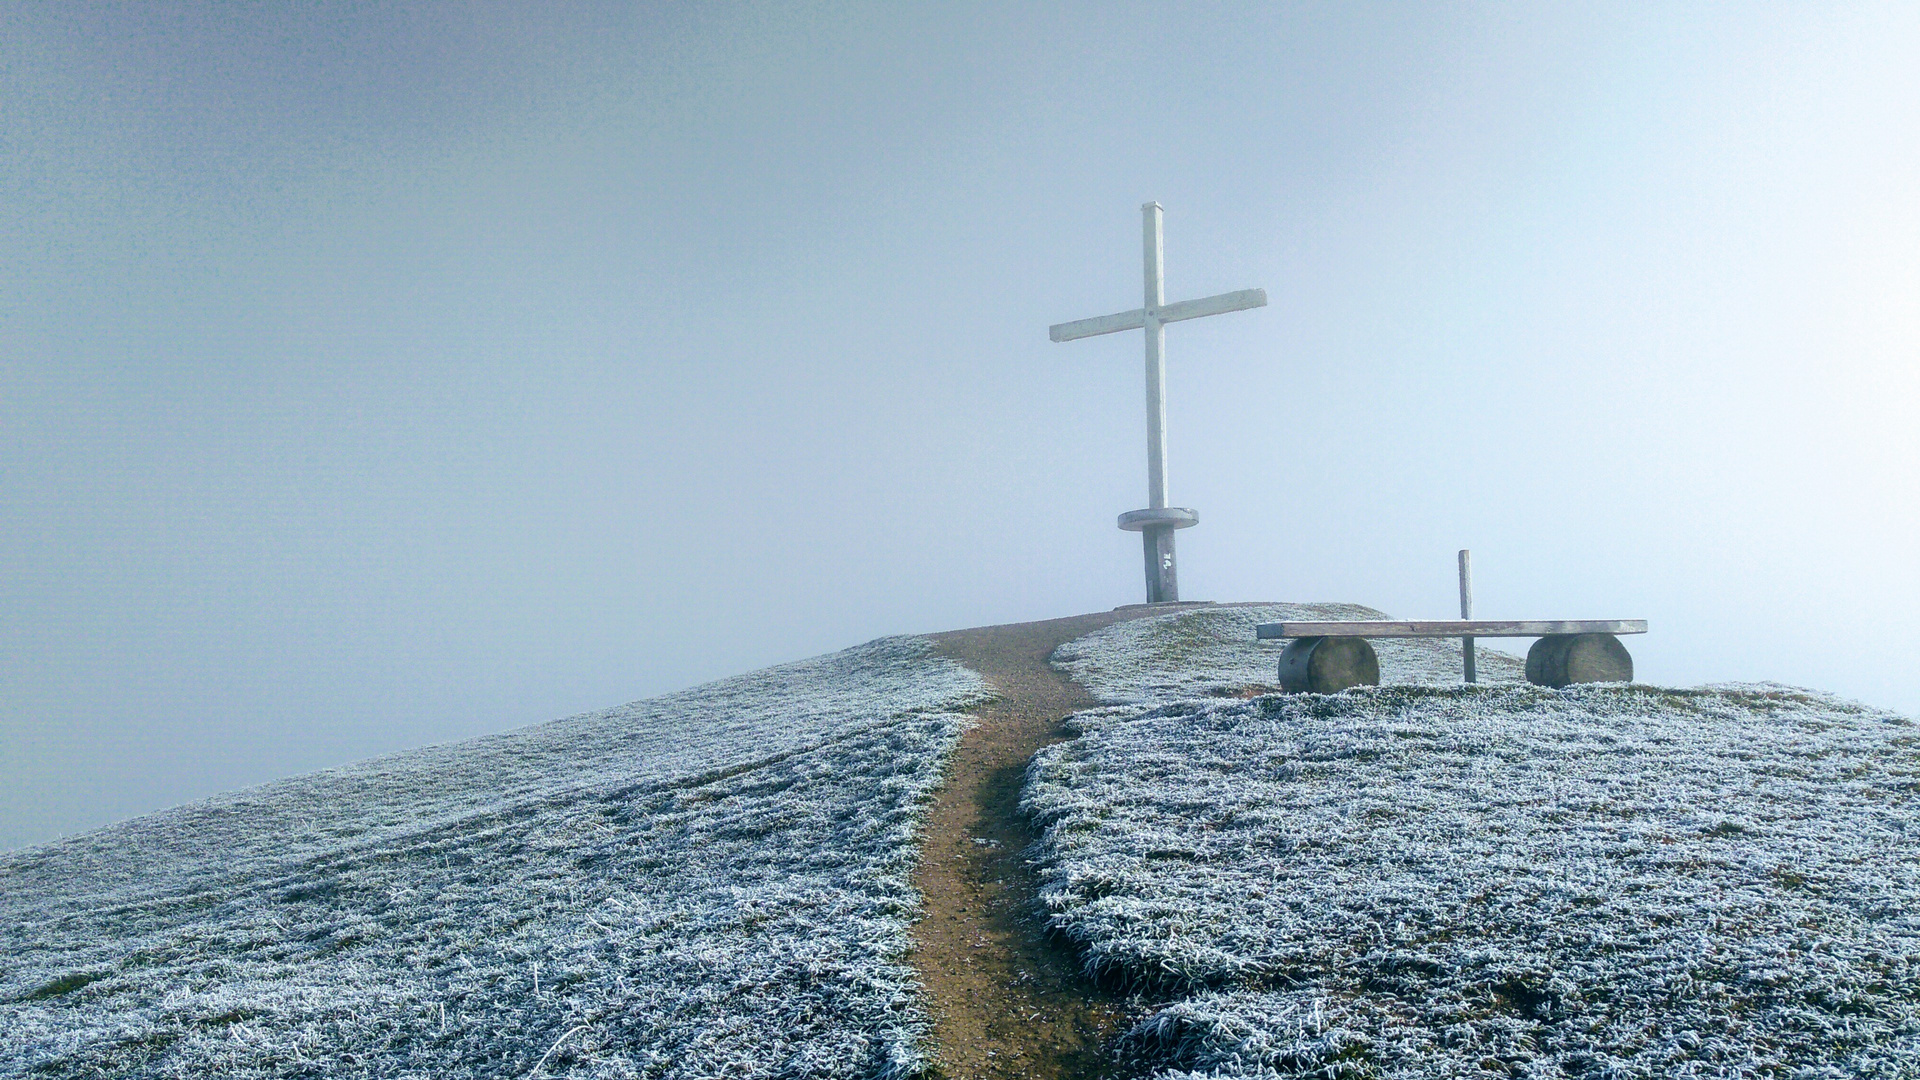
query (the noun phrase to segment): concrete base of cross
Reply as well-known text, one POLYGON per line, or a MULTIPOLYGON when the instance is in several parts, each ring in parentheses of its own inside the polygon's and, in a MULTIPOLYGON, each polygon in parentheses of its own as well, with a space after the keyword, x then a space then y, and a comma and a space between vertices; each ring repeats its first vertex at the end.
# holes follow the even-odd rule
POLYGON ((1198 523, 1197 514, 1190 508, 1163 507, 1131 511, 1119 516, 1118 525, 1123 530, 1141 532, 1148 603, 1170 603, 1178 601, 1178 592, 1174 537, 1175 530, 1191 527, 1198 523))

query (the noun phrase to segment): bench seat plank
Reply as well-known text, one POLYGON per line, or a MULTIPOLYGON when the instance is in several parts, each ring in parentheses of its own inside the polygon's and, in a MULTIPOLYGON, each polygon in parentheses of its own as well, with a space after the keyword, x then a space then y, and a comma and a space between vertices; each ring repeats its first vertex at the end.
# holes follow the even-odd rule
POLYGON ((1449 620, 1427 621, 1374 620, 1370 621, 1286 622, 1260 624, 1257 628, 1258 639, 1282 639, 1316 637, 1352 637, 1375 638, 1404 637, 1531 637, 1599 633, 1619 635, 1647 633, 1646 620, 1449 620))

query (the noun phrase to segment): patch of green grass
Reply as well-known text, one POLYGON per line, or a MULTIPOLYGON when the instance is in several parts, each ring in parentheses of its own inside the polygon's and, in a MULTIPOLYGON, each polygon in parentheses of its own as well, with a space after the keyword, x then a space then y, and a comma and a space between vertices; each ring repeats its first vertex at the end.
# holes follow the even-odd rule
POLYGON ((60 997, 107 977, 109 973, 102 971, 82 971, 63 974, 38 988, 16 999, 23 1002, 42 1001, 60 997))
POLYGON ((1174 665, 1190 659, 1203 650, 1220 642, 1219 634, 1213 625, 1219 619, 1206 612, 1191 612, 1155 623, 1149 632, 1148 639, 1158 658, 1174 665))

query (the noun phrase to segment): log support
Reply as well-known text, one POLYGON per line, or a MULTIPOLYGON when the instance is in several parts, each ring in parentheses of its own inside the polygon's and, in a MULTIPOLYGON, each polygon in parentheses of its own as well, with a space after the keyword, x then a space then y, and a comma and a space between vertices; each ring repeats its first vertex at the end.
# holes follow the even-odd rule
POLYGON ((1355 637, 1313 637, 1292 639, 1282 653, 1278 665, 1278 682, 1287 692, 1335 693, 1355 686, 1379 684, 1378 658, 1371 646, 1363 639, 1355 637))
MULTIPOLYGON (((1348 635, 1292 637, 1278 659, 1278 684, 1287 692, 1335 693, 1353 686, 1380 684, 1377 655, 1364 638, 1348 635)), ((1527 653, 1526 678, 1532 684, 1554 688, 1583 683, 1632 682, 1633 664, 1630 654, 1615 635, 1607 633, 1551 634, 1540 637, 1527 653)), ((1154 549, 1148 533, 1149 582, 1154 581, 1151 569, 1154 549)))
POLYGON ((1557 688, 1580 683, 1609 682, 1631 682, 1633 678, 1633 663, 1630 655, 1615 635, 1604 633, 1551 635, 1541 637, 1529 650, 1526 663, 1526 677, 1531 684, 1557 688))

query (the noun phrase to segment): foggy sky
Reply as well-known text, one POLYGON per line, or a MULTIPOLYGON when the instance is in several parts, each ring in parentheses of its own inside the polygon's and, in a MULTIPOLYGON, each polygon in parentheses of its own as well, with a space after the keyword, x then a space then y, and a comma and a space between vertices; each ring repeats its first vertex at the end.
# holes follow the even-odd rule
POLYGON ((1146 503, 1140 334, 1051 345, 1046 326, 1138 305, 1140 203, 1165 205, 1168 299, 1264 286, 1271 306, 1168 330, 1171 500, 1202 518, 1179 536, 1183 598, 1362 602, 1407 618, 1454 616, 1454 550, 1474 549, 1479 617, 1650 619, 1653 633, 1628 641, 1645 682, 1780 680, 1917 711, 1920 356, 1920 19, 1911 6, 1031 5, 163 5, 9 4, 0 27, 0 846, 20 846, 266 779, 581 712, 886 635, 1073 614, 1141 600, 1140 542, 1113 518, 1146 503))

